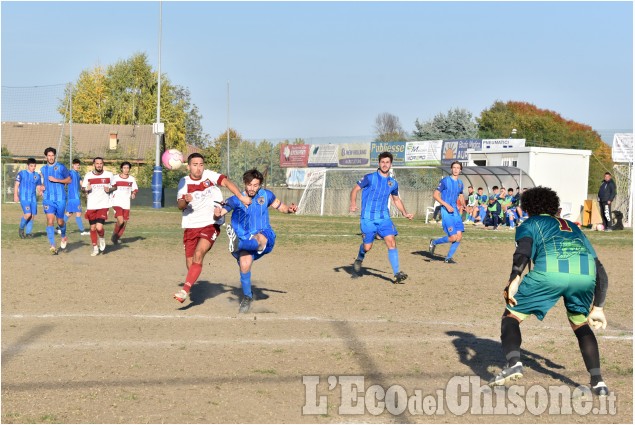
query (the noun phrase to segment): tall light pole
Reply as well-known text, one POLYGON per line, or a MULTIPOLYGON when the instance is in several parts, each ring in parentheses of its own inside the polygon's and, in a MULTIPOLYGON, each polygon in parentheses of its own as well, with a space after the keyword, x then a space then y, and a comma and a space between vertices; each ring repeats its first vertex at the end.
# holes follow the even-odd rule
POLYGON ((164 126, 160 119, 160 107, 161 85, 161 45, 162 23, 162 2, 159 2, 159 42, 158 65, 158 75, 157 112, 156 122, 153 125, 153 132, 156 136, 156 148, 155 165, 153 171, 152 182, 153 208, 162 208, 163 189, 162 184, 162 170, 160 158, 161 156, 161 140, 164 133, 164 126))
POLYGON ((230 92, 230 83, 231 82, 227 81, 227 176, 229 179, 230 173, 230 96, 229 98, 230 92))

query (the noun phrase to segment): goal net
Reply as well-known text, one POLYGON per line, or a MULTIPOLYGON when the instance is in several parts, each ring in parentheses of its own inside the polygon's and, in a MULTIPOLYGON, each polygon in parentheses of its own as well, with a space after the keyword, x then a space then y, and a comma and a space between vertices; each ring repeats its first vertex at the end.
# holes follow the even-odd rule
POLYGON ((616 183, 617 194, 614 202, 612 206, 612 211, 620 211, 623 215, 624 225, 627 227, 632 227, 632 215, 633 199, 632 194, 633 164, 631 163, 614 164, 614 179, 616 183))
MULTIPOLYGON (((308 180, 298 206, 298 214, 311 215, 345 215, 349 213, 350 195, 353 186, 365 175, 374 171, 367 168, 361 169, 353 169, 333 168, 319 170, 312 173, 308 180)), ((424 215, 427 207, 432 206, 434 202, 432 196, 443 173, 438 167, 393 167, 392 171, 399 184, 399 193, 407 211, 419 215, 424 215)), ((390 205, 391 216, 396 216, 400 213, 394 206, 390 205)), ((361 205, 361 199, 357 199, 358 210, 361 205)))

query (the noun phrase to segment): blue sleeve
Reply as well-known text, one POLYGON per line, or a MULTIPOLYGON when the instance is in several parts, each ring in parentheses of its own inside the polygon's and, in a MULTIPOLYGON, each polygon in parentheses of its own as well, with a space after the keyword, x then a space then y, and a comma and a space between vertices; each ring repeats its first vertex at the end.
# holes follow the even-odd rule
POLYGON ((464 190, 464 185, 462 181, 460 180, 458 180, 459 188, 459 195, 463 194, 464 190))
POLYGON ((18 172, 16 176, 15 181, 19 183, 20 181, 21 183, 22 178, 23 170, 19 172, 18 172))
POLYGON ((268 207, 276 200, 276 196, 274 193, 267 189, 265 189, 265 193, 267 194, 268 201, 267 205, 268 207))
POLYGON ((61 166, 60 173, 62 177, 61 178, 62 180, 68 177, 70 177, 70 173, 68 169, 64 166, 66 165, 61 164, 61 166))
POLYGON ((367 187, 370 183, 369 176, 369 174, 367 174, 360 180, 357 183, 358 186, 363 189, 363 188, 367 187))
POLYGON ((396 180, 392 180, 394 181, 394 186, 390 193, 394 196, 399 196, 398 183, 396 180))
POLYGON ((236 208, 240 203, 240 202, 236 196, 231 196, 233 197, 228 198, 225 203, 224 209, 229 212, 236 208))
POLYGON ((446 186, 445 183, 445 178, 441 178, 441 179, 438 186, 436 190, 440 191, 438 192, 443 192, 446 186))

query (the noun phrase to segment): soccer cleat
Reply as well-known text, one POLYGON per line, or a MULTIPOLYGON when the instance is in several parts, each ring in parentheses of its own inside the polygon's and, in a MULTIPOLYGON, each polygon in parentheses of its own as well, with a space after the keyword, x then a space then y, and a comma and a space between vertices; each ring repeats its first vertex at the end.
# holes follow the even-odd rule
POLYGON ((52 246, 50 248, 50 253, 53 255, 57 255, 58 253, 58 249, 57 251, 56 247, 52 246))
POLYGON ((434 255, 435 250, 436 246, 433 239, 431 239, 429 245, 429 251, 431 255, 434 255))
POLYGON ((114 232, 111 237, 111 241, 113 244, 117 244, 118 242, 118 237, 114 232))
POLYGON ((185 290, 182 289, 173 295, 174 299, 181 303, 182 303, 187 299, 189 295, 185 290))
POLYGON ((361 274, 362 260, 358 259, 356 259, 353 264, 353 269, 355 273, 359 275, 361 274))
POLYGON ((22 240, 23 239, 26 237, 25 232, 26 231, 22 228, 19 228, 19 236, 22 240))
POLYGON ((90 235, 90 232, 86 231, 82 231, 80 234, 81 236, 85 236, 90 235))
POLYGON ((61 238, 60 249, 65 249, 67 246, 68 238, 66 237, 61 238))
POLYGON ((253 299, 250 297, 244 296, 240 304, 239 310, 239 314, 240 313, 244 314, 249 312, 251 308, 251 304, 253 299))
POLYGON ((408 275, 401 271, 394 275, 394 278, 393 283, 396 284, 400 284, 404 282, 407 279, 408 275))
POLYGON ((98 247, 97 245, 93 245, 93 251, 91 252, 91 256, 95 256, 99 255, 100 252, 98 247))
POLYGON ((26 234, 26 238, 31 239, 33 239, 33 234, 29 233, 30 234, 26 234))
POLYGON ((521 362, 517 362, 516 364, 510 367, 506 367, 492 380, 488 383, 489 387, 506 385, 523 377, 523 366, 521 362))
POLYGON ((61 229, 58 227, 56 227, 56 233, 60 235, 61 235, 61 229))
POLYGON ((449 264, 457 264, 456 261, 455 261, 451 258, 446 258, 444 261, 444 263, 449 264))
POLYGON ((604 397, 608 395, 609 394, 609 390, 607 386, 603 381, 599 381, 597 384, 592 387, 592 390, 594 394, 600 397, 604 397))
POLYGON ((104 252, 106 247, 106 243, 105 238, 101 237, 99 239, 98 237, 99 244, 98 242, 99 248, 99 250, 102 252, 104 252))
POLYGON ((226 233, 228 237, 229 241, 229 250, 232 254, 238 251, 238 243, 237 236, 234 230, 231 225, 227 224, 226 227, 226 233))

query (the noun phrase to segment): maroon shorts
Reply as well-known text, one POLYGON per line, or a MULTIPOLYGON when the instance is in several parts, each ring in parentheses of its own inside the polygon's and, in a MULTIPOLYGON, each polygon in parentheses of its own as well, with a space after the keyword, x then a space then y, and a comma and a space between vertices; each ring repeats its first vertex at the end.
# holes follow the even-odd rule
POLYGON ((129 220, 130 210, 128 209, 124 209, 118 206, 114 206, 112 207, 115 212, 115 218, 122 216, 123 216, 124 221, 128 221, 129 220))
POLYGON ((188 228, 184 230, 183 240, 186 258, 193 257, 198 243, 199 239, 204 239, 209 241, 212 247, 220 232, 220 226, 217 224, 212 224, 205 227, 199 228, 188 228))
POLYGON ((101 223, 103 224, 108 218, 108 214, 109 208, 102 208, 104 209, 91 210, 87 210, 85 214, 85 218, 89 221, 90 224, 101 223))

